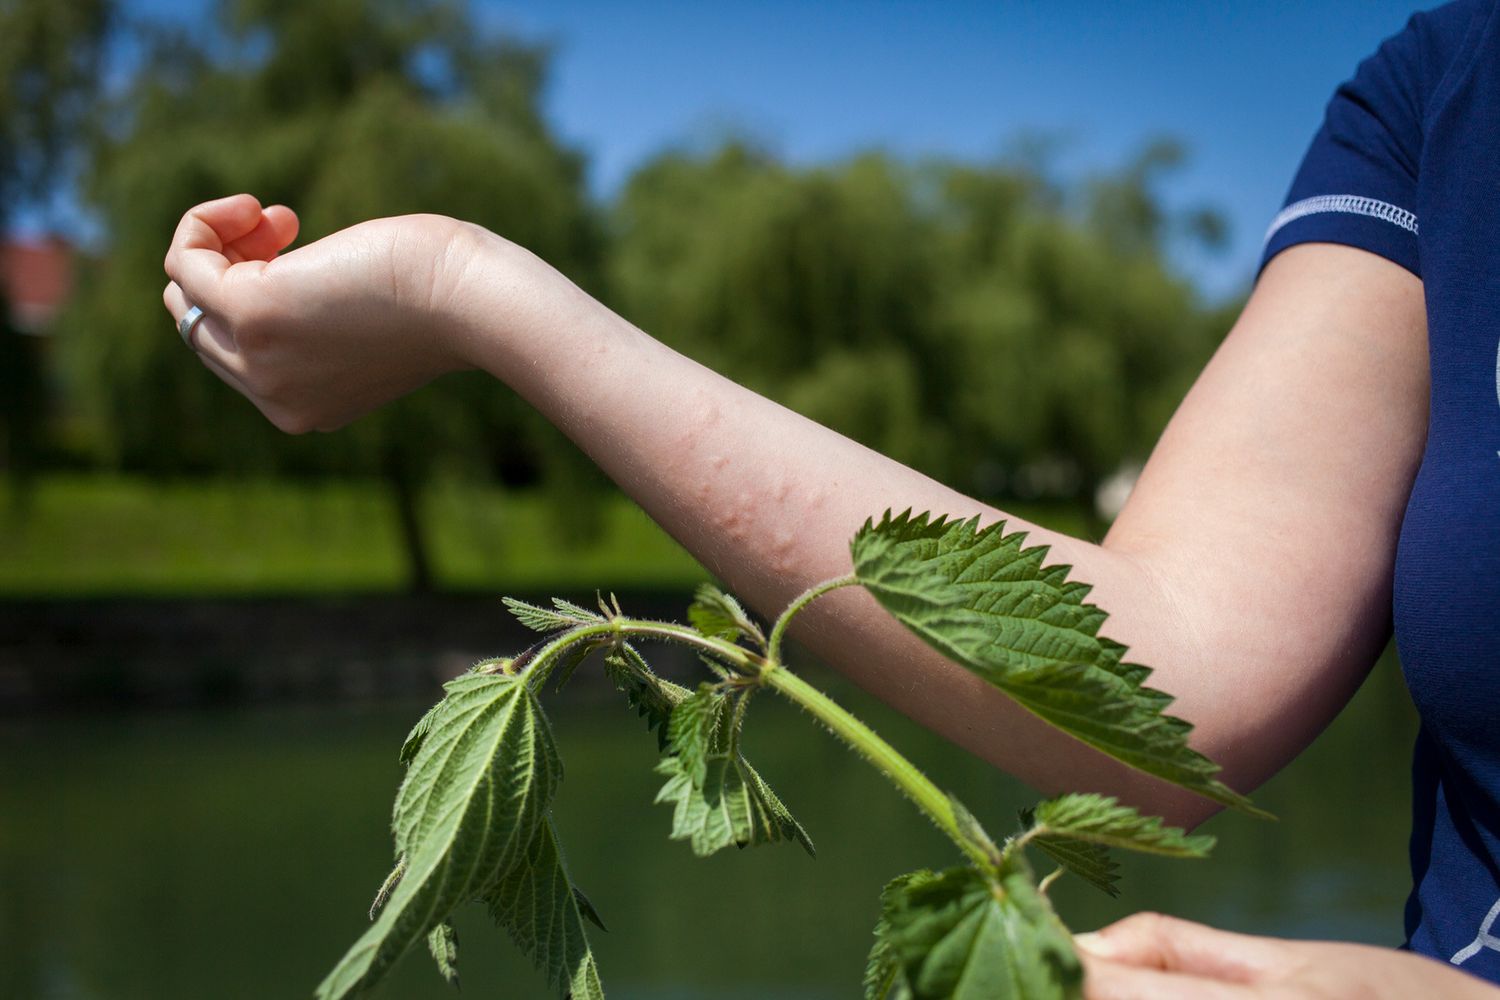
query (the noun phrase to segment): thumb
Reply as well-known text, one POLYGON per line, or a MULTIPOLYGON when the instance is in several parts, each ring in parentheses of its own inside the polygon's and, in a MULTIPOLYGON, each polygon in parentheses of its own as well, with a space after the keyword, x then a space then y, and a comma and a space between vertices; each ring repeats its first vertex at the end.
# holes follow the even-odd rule
POLYGON ((1154 913, 1139 913, 1094 933, 1078 935, 1074 943, 1088 955, 1119 964, 1188 974, 1230 982, 1252 983, 1287 961, 1285 944, 1275 939, 1237 934, 1154 913))

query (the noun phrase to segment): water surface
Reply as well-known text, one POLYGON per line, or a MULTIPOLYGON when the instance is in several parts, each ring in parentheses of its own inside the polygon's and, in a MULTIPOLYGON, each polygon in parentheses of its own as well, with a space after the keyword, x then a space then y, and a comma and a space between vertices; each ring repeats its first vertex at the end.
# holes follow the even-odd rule
MULTIPOLYGON (((364 910, 390 865, 389 806, 399 776, 395 750, 423 703, 360 709, 283 708, 50 717, 0 724, 0 999, 51 1000, 305 997, 365 925, 364 910)), ((796 712, 763 697, 752 712, 746 750, 818 842, 816 861, 792 845, 775 845, 697 860, 684 844, 667 841, 667 807, 655 806, 654 741, 636 718, 598 684, 578 682, 549 701, 567 771, 555 811, 572 869, 611 929, 594 936, 606 987, 613 998, 856 998, 881 884, 896 874, 955 861, 945 841, 874 773, 796 712)), ((1122 898, 1115 901, 1064 878, 1054 892, 1065 922, 1085 930, 1140 908, 1153 908, 1245 931, 1396 944, 1406 889, 1407 760, 1415 723, 1396 666, 1387 660, 1323 739, 1256 796, 1281 822, 1222 816, 1205 828, 1222 839, 1213 859, 1203 863, 1126 859, 1122 898)), ((823 672, 809 672, 971 806, 996 835, 1010 830, 1017 808, 1036 798, 1026 788, 907 722, 823 672)), ((475 905, 458 919, 464 996, 522 998, 547 996, 544 985, 475 905)), ((394 998, 452 997, 423 954, 411 954, 379 995, 394 998)))

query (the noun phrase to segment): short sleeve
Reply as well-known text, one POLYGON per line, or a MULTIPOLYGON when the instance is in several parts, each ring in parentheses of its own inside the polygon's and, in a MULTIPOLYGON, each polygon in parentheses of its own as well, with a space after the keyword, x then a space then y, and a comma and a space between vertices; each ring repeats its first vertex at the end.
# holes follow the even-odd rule
POLYGON ((1275 216, 1267 232, 1261 258, 1261 267, 1283 249, 1304 242, 1329 242, 1358 247, 1388 258, 1420 277, 1417 200, 1426 99, 1437 88, 1473 18, 1477 4, 1467 0, 1412 17, 1403 31, 1384 42, 1375 54, 1360 64, 1354 77, 1339 87, 1327 107, 1325 118, 1301 164, 1282 210, 1275 216))

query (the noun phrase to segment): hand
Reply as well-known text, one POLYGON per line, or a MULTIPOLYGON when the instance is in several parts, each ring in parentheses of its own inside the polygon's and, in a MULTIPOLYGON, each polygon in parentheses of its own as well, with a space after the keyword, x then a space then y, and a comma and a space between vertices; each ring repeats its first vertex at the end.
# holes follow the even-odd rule
POLYGON ((451 345, 441 308, 449 303, 456 272, 461 274, 468 250, 489 233, 441 216, 411 216, 365 222, 283 255, 298 232, 297 216, 286 206, 263 208, 253 196, 241 194, 198 205, 182 218, 167 254, 164 302, 175 321, 193 304, 205 311, 193 334, 192 345, 205 365, 246 396, 278 427, 291 433, 335 429, 446 372, 467 366, 451 345))
POLYGON ((1075 939, 1086 968, 1084 1000, 1350 1000, 1407 1000, 1418 997, 1442 997, 1449 1000, 1498 1000, 1500 989, 1432 959, 1386 948, 1340 943, 1284 940, 1231 933, 1156 914, 1142 912, 1092 934, 1080 935, 1075 939))

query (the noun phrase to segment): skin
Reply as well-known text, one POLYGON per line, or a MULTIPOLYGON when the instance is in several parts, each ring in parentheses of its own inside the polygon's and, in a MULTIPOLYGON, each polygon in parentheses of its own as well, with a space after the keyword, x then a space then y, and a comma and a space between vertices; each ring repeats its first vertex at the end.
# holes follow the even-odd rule
MULTIPOLYGON (((1006 516, 755 394, 664 346, 597 302, 528 251, 478 227, 433 215, 367 222, 292 251, 297 219, 291 210, 239 195, 197 206, 184 216, 167 255, 165 304, 175 320, 192 302, 206 311, 192 345, 204 363, 288 433, 333 430, 448 371, 479 367, 510 387, 561 428, 658 522, 754 608, 772 614, 813 583, 849 572, 848 538, 867 517, 888 507, 1007 519, 1094 585, 1092 599, 1112 613, 1104 631, 1156 669, 1152 684, 1178 695, 1173 711, 1194 724, 1193 745, 1223 765, 1226 783, 1248 792, 1296 755, 1349 699, 1387 639, 1395 539, 1425 438, 1428 388, 1425 315, 1420 280, 1383 258, 1347 247, 1309 244, 1282 252, 1266 267, 1243 314, 1168 426, 1129 502, 1101 544, 1073 538, 1006 516)), ((910 635, 856 587, 820 599, 793 627, 795 637, 863 687, 947 738, 1051 794, 1065 789, 1102 791, 1186 827, 1202 822, 1216 806, 1115 763, 1051 729, 910 635)), ((1136 975, 1218 977, 1229 967, 1152 965, 1158 951, 1138 947, 1090 964, 1090 987, 1099 998, 1139 994, 1098 992, 1136 975)), ((1403 953, 1358 948, 1358 968, 1466 976, 1403 953)), ((1276 996, 1412 996, 1413 992, 1328 992, 1313 981, 1236 980, 1276 996)), ((1156 923, 1147 928, 1163 941, 1193 925, 1156 923)), ((1354 947, 1284 943, 1287 954, 1354 947)), ((1393 972, 1370 983, 1407 982, 1393 972)))
POLYGON ((1086 967, 1084 1000, 1361 1000, 1385 998, 1441 997, 1445 1000, 1494 1000, 1500 990, 1435 960, 1363 945, 1264 938, 1231 933, 1152 913, 1142 912, 1098 932, 1075 937, 1086 967))

